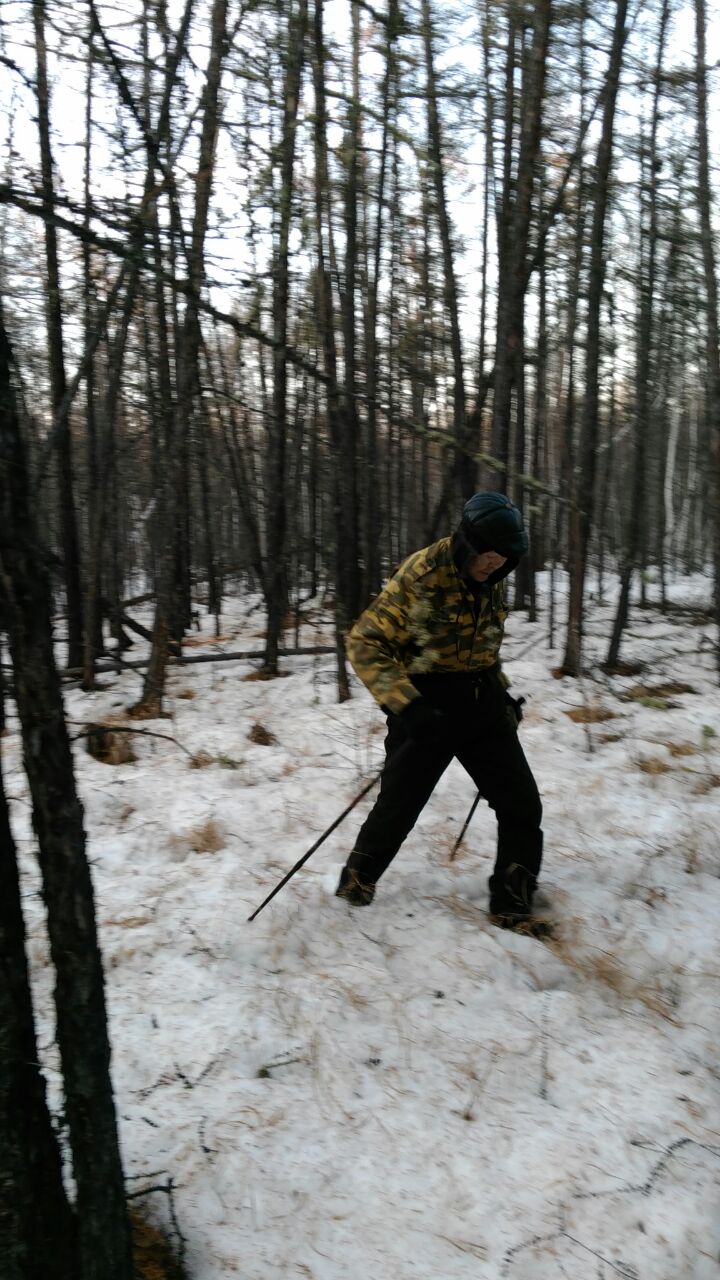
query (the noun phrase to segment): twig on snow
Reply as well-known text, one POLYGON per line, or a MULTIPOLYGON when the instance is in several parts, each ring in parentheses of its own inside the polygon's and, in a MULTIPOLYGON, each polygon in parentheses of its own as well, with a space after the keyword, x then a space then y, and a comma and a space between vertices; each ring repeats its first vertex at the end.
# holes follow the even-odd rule
POLYGON ((177 1260, 181 1273, 186 1274, 184 1265, 187 1249, 187 1241, 180 1228, 176 1210, 174 1193, 175 1189, 174 1179, 170 1175, 165 1184, 154 1184, 133 1192, 125 1193, 128 1200, 140 1198, 149 1194, 158 1193, 167 1195, 168 1199, 170 1218, 172 1227, 177 1243, 177 1260))
POLYGON ((75 742, 89 736, 94 732, 105 730, 109 733, 121 733, 134 734, 142 736, 150 736, 166 740, 171 742, 193 759, 193 753, 175 738, 173 736, 146 729, 112 724, 95 723, 81 732, 72 736, 71 741, 75 742))

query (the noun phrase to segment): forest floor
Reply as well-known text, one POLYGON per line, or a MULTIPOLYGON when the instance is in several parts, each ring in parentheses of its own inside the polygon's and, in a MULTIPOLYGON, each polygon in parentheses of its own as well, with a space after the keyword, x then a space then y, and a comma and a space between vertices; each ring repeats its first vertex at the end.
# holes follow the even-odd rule
MULTIPOLYGON (((673 585, 674 613, 635 609, 622 658, 643 668, 621 677, 601 673, 613 608, 591 602, 584 680, 554 678, 562 650, 547 648, 545 615, 535 624, 511 613, 503 657, 515 693, 528 697, 521 737, 544 799, 546 854, 542 885, 559 928, 551 944, 494 929, 486 919, 487 883, 494 851, 493 815, 481 805, 454 863, 448 857, 475 793, 462 768, 453 763, 367 910, 353 910, 332 895, 340 868, 372 800, 369 796, 252 924, 246 918, 381 765, 384 719, 357 681, 351 703, 337 704, 333 655, 287 658, 282 679, 260 682, 250 661, 172 668, 167 718, 142 726, 177 740, 132 736, 135 762, 100 764, 76 743, 77 778, 85 810, 108 988, 114 1077, 126 1172, 133 1193, 173 1183, 172 1200, 191 1280, 502 1280, 612 1279, 716 1280, 720 1246, 720 977, 717 948, 720 916, 720 701, 710 621, 690 607, 708 604, 711 584, 698 576, 673 585)), ((24 897, 43 1054, 56 1105, 50 971, 17 729, 11 719, 2 761, 22 860, 24 897)), ((139 674, 125 673, 91 695, 70 688, 65 695, 71 730, 126 709, 139 695, 139 674)), ((193 640, 196 650, 262 648, 261 612, 229 601, 219 643, 208 619, 193 640)), ((319 609, 302 627, 301 644, 331 642, 319 609)), ((169 1197, 153 1189, 137 1199, 160 1222, 169 1220, 169 1197)))

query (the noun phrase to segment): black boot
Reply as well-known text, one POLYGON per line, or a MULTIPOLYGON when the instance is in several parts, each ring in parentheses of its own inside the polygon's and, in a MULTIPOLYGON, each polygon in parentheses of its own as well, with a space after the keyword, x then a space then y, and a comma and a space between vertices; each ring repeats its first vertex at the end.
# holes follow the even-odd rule
POLYGON ((342 869, 338 886, 336 890, 336 896, 341 897, 354 906, 363 906, 370 905, 374 897, 375 891, 375 884, 363 879, 355 869, 346 865, 342 869))
POLYGON ((550 936, 552 931, 548 921, 540 919, 533 914, 532 901, 536 886, 536 878, 524 867, 513 862, 503 873, 492 875, 489 882, 490 892, 489 914, 491 922, 498 926, 540 938, 550 936))

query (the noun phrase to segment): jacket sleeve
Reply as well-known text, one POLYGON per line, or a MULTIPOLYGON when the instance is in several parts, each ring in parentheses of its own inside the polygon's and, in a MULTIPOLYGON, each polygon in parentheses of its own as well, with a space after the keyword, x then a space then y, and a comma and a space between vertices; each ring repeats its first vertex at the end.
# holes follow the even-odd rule
MULTIPOLYGON (((507 617, 506 586, 503 580, 493 589, 497 594, 494 600, 494 607, 498 615, 503 632, 504 630, 504 624, 507 617)), ((497 673, 501 684, 506 691, 511 686, 511 681, 506 674, 502 666, 500 658, 498 653, 497 666, 497 673)))
POLYGON ((408 675, 401 657, 410 642, 408 616, 413 606, 414 596, 412 576, 401 566, 382 591, 354 624, 347 638, 347 653, 355 672, 381 707, 397 714, 420 695, 408 675))

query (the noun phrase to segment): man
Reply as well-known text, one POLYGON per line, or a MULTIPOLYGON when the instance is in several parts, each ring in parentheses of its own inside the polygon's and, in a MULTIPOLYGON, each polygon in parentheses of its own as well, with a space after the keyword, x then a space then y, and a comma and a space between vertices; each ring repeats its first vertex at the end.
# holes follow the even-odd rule
POLYGON ((450 761, 456 756, 496 814, 498 823, 497 857, 490 883, 490 916, 495 924, 539 934, 547 928, 532 915, 532 903, 542 855, 541 804, 537 788, 516 733, 522 706, 509 695, 499 656, 506 613, 503 582, 529 548, 520 512, 505 495, 480 491, 465 504, 457 532, 409 556, 355 624, 348 637, 347 652, 355 670, 387 716, 386 758, 378 799, 360 831, 337 888, 337 895, 356 906, 371 904, 378 881, 400 848, 450 761))

